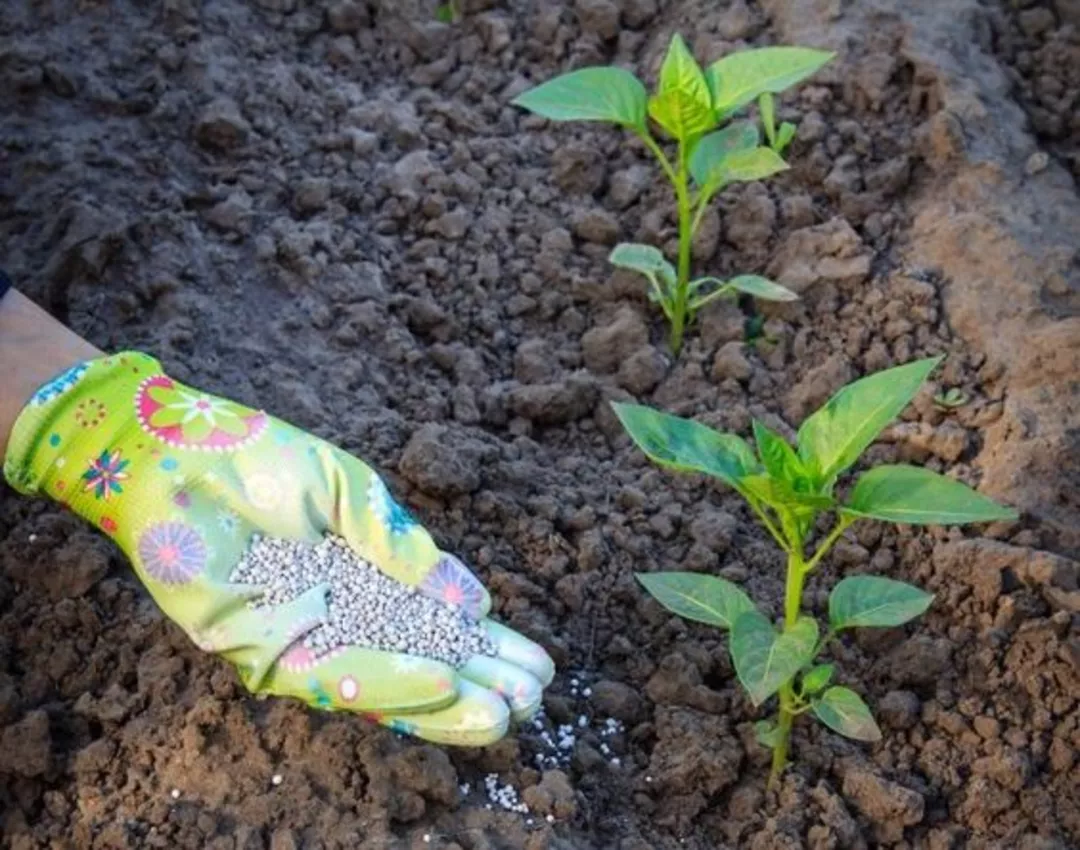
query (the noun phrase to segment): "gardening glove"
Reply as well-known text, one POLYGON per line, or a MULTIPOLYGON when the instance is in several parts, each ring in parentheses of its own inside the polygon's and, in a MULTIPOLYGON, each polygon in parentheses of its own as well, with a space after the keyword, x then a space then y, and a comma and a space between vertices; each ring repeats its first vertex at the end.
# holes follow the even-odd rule
POLYGON ((483 745, 501 738, 511 717, 524 719, 535 712, 554 669, 542 647, 486 618, 492 601, 483 586, 458 559, 440 551, 427 532, 392 498, 381 478, 362 462, 319 439, 262 412, 188 388, 165 375, 156 359, 132 351, 79 364, 42 386, 19 415, 11 435, 4 465, 5 478, 21 493, 47 495, 93 523, 116 541, 159 606, 199 647, 231 661, 249 691, 295 697, 321 709, 357 711, 399 731, 440 743, 483 745), (456 604, 482 623, 497 649, 497 656, 476 655, 458 670, 433 659, 344 645, 318 656, 304 646, 302 637, 329 617, 325 586, 316 586, 283 605, 252 608, 261 588, 229 581, 254 534, 316 542, 329 533, 343 538, 354 552, 387 575, 435 599, 456 604))

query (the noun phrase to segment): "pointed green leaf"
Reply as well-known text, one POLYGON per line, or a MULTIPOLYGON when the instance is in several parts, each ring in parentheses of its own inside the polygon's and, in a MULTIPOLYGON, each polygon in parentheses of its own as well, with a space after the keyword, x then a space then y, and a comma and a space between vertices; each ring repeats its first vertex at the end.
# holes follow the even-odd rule
POLYGON ((752 149, 736 151, 725 157, 720 166, 722 176, 724 183, 739 182, 749 182, 763 179, 781 171, 787 170, 789 166, 776 152, 766 146, 752 149))
POLYGON ((766 470, 771 477, 794 485, 806 476, 801 461, 792 447, 781 435, 755 418, 752 422, 752 429, 759 456, 766 470))
POLYGON ((711 96, 702 70, 688 49, 680 35, 674 34, 660 72, 659 91, 648 102, 649 115, 674 138, 686 141, 699 137, 705 133, 716 123, 711 104, 711 96))
POLYGON ((730 642, 730 652, 738 677, 755 705, 760 705, 812 660, 817 645, 818 625, 812 618, 802 617, 786 632, 778 633, 764 615, 755 610, 740 614, 733 627, 730 642))
POLYGON ((804 421, 797 434, 799 455, 820 488, 831 486, 837 475, 852 465, 886 425, 899 415, 915 395, 925 379, 943 358, 937 357, 920 360, 879 372, 849 384, 836 393, 826 404, 804 421))
POLYGON ((647 94, 644 85, 630 72, 616 67, 594 67, 577 70, 556 78, 521 94, 513 100, 514 104, 551 120, 560 121, 580 120, 589 121, 608 121, 642 131, 646 129, 646 114, 647 94))
POLYGON ((890 627, 902 624, 924 613, 933 601, 933 595, 906 583, 881 577, 861 575, 844 578, 833 589, 829 598, 829 613, 830 625, 835 631, 856 627, 890 627))
POLYGON ((831 679, 834 671, 834 666, 831 664, 822 664, 811 668, 802 678, 802 694, 807 695, 816 694, 826 687, 831 679))
POLYGON ((721 118, 750 103, 764 92, 779 93, 807 78, 834 57, 834 53, 810 48, 781 46, 744 50, 725 57, 710 65, 706 72, 706 79, 713 96, 713 105, 721 118))
POLYGON ((700 187, 708 183, 710 174, 728 154, 738 150, 754 149, 759 145, 760 137, 757 126, 749 121, 738 121, 730 124, 722 129, 704 136, 692 149, 689 160, 689 166, 692 177, 700 187))
POLYGON ((759 275, 745 274, 730 278, 725 284, 739 291, 763 300, 784 302, 798 300, 800 296, 785 287, 759 275))
POLYGON ((705 135, 716 123, 711 109, 707 103, 696 99, 686 91, 675 90, 655 95, 648 100, 648 115, 673 138, 682 141, 690 141, 705 135))
POLYGON ((846 737, 856 740, 871 742, 880 740, 882 735, 867 706, 855 692, 845 687, 833 686, 811 704, 813 712, 823 724, 846 737))
POLYGON ((960 482, 921 467, 905 465, 881 465, 863 474, 858 480, 844 509, 845 514, 857 517, 877 519, 906 524, 954 525, 979 522, 1008 521, 1018 519, 1016 512, 997 503, 960 482))
POLYGON ((612 403, 615 413, 635 443, 656 463, 679 471, 705 473, 716 477, 737 489, 741 479, 758 471, 759 465, 753 451, 745 441, 734 435, 721 433, 694 421, 669 415, 645 406, 622 403, 612 403))
POLYGON ((703 72, 680 35, 676 33, 672 38, 660 71, 659 94, 664 94, 674 91, 682 91, 708 108, 711 103, 711 97, 703 72))
POLYGON ((783 122, 780 126, 777 136, 777 140, 774 147, 778 153, 782 154, 794 138, 796 131, 796 126, 790 122, 783 122))
POLYGON ((777 143, 775 119, 775 101, 772 92, 765 92, 758 97, 759 110, 763 127, 770 146, 775 150, 777 149, 777 143))
POLYGON ((760 745, 768 749, 774 749, 779 742, 780 738, 778 725, 775 719, 757 721, 754 725, 754 730, 756 739, 760 745))
POLYGON ((653 274, 657 275, 668 284, 673 284, 676 279, 676 271, 674 266, 666 259, 661 251, 655 247, 650 245, 637 243, 619 243, 611 252, 608 259, 615 266, 639 272, 646 275, 653 274))
POLYGON ((712 191, 723 185, 734 182, 746 182, 763 179, 788 168, 787 163, 772 149, 764 146, 721 151, 719 142, 710 142, 717 134, 709 134, 693 149, 689 164, 692 178, 700 188, 712 191))
POLYGON ((740 482, 740 487, 757 500, 773 506, 802 509, 808 511, 829 509, 833 504, 833 498, 827 494, 799 492, 789 483, 764 474, 745 475, 740 482))
POLYGON ((637 573, 637 579, 656 600, 669 610, 684 618, 728 629, 742 613, 755 610, 755 606, 746 593, 733 583, 717 577, 687 572, 637 573))

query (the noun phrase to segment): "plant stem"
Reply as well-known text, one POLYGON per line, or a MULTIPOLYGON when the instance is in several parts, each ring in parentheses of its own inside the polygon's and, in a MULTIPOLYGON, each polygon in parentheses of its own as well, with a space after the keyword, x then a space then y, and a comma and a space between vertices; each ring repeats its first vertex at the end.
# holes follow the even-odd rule
MULTIPOLYGON (((793 683, 789 681, 779 691, 778 737, 773 750, 772 764, 768 783, 770 788, 774 788, 786 765, 791 731, 797 708, 793 683)), ((787 572, 785 591, 784 627, 785 633, 793 626, 799 617, 804 580, 807 571, 802 552, 802 540, 789 542, 794 544, 788 550, 787 572)))
POLYGON ((678 164, 675 183, 678 217, 678 258, 676 288, 671 331, 671 346, 673 353, 677 355, 681 349, 688 309, 691 250, 693 233, 692 208, 689 193, 686 147, 680 140, 678 152, 678 164))

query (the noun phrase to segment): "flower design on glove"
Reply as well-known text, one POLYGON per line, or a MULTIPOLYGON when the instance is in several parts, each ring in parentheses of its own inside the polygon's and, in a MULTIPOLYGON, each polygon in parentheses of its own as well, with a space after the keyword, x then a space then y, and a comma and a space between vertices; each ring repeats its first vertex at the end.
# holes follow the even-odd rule
POLYGON ((368 496, 370 508, 379 521, 394 534, 401 535, 406 533, 417 524, 407 510, 394 500, 385 484, 379 476, 373 473, 370 478, 368 489, 368 496))
POLYGON ((89 369, 88 363, 80 363, 70 368, 40 387, 31 400, 31 404, 35 406, 42 406, 62 395, 74 387, 82 378, 89 369))
POLYGON ((472 616, 478 616, 485 597, 484 588, 472 573, 454 556, 443 553, 439 561, 420 585, 421 591, 431 597, 452 605, 456 605, 472 616))
POLYGON ((174 521, 167 521, 153 524, 143 532, 138 541, 138 554, 148 574, 159 581, 168 584, 181 584, 189 581, 202 572, 206 565, 209 555, 207 547, 199 532, 185 523, 174 521))
POLYGON ((128 479, 131 475, 124 471, 131 461, 122 459, 122 453, 120 449, 110 451, 106 448, 96 460, 90 461, 89 467, 82 477, 85 492, 93 491, 96 499, 108 501, 111 495, 123 493, 123 487, 120 482, 128 479))
POLYGON ((165 375, 157 375, 143 381, 138 390, 135 401, 138 420, 145 431, 168 445, 180 448, 222 452, 235 450, 253 441, 266 431, 269 419, 264 413, 247 408, 238 404, 181 386, 165 375))

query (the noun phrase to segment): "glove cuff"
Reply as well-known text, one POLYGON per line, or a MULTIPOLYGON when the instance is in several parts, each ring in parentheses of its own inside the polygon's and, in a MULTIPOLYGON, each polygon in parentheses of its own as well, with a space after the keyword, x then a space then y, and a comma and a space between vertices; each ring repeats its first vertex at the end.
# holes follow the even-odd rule
POLYGON ((153 358, 138 352, 123 352, 115 355, 84 361, 69 368, 39 387, 18 416, 11 432, 3 467, 4 477, 13 488, 26 495, 47 495, 64 504, 89 485, 91 490, 98 485, 86 475, 95 462, 102 462, 101 487, 108 488, 123 487, 123 470, 114 469, 124 462, 101 457, 119 430, 125 430, 135 421, 136 415, 132 402, 138 383, 149 375, 161 373, 160 363, 153 358))

